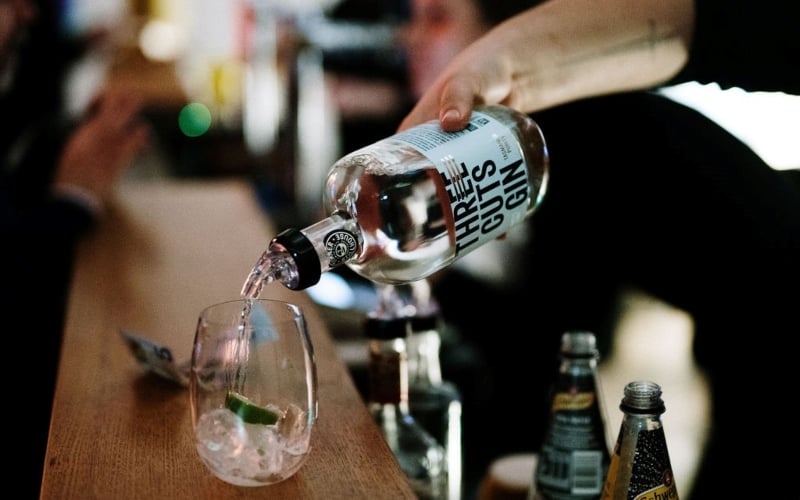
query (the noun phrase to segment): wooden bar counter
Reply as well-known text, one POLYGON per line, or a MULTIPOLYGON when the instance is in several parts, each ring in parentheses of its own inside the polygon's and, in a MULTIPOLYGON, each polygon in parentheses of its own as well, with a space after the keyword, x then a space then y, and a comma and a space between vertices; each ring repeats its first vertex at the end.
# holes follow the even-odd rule
POLYGON ((41 493, 41 499, 140 499, 309 498, 344 499, 415 498, 402 473, 366 409, 318 311, 305 293, 291 291, 276 283, 267 287, 261 297, 282 299, 300 304, 306 313, 317 360, 319 385, 319 418, 312 434, 312 453, 298 474, 279 484, 254 488, 232 486, 216 478, 201 464, 193 443, 188 390, 143 372, 118 334, 122 328, 170 347, 179 363, 190 358, 196 318, 202 308, 216 302, 237 298, 245 278, 276 230, 260 210, 248 184, 237 181, 125 181, 120 187, 116 204, 110 207, 98 229, 82 245, 76 265, 67 315, 41 493))

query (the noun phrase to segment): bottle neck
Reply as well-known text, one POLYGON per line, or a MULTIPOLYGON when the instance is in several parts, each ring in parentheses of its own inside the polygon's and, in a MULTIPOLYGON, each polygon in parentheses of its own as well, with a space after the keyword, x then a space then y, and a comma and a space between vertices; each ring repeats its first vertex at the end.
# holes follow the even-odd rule
POLYGON ((633 429, 647 431, 651 431, 659 429, 663 429, 663 425, 660 414, 652 413, 647 413, 643 414, 637 413, 625 413, 623 416, 623 425, 628 427, 629 429, 633 429))
POLYGON ((624 396, 620 404, 622 411, 626 413, 641 414, 645 415, 650 414, 661 415, 665 410, 664 402, 661 397, 661 387, 656 383, 649 381, 637 381, 627 384, 624 390, 624 396))
POLYGON ((440 351, 441 339, 439 333, 435 328, 413 332, 409 338, 408 344, 409 358, 409 374, 410 384, 416 386, 436 386, 442 384, 442 380, 440 360, 440 351))
POLYGON ((266 282, 277 281, 292 290, 303 290, 318 283, 322 273, 329 271, 356 258, 363 249, 363 238, 354 219, 342 213, 335 213, 301 230, 291 228, 283 231, 274 238, 252 272, 243 292, 251 297, 255 290, 260 290, 266 282))
POLYGON ((584 331, 568 331, 563 334, 561 339, 560 364, 560 372, 562 375, 579 376, 595 376, 599 357, 599 353, 596 347, 596 337, 592 332, 584 331))
POLYGON ((562 356, 559 370, 561 374, 582 375, 592 375, 596 374, 597 364, 596 358, 562 356))

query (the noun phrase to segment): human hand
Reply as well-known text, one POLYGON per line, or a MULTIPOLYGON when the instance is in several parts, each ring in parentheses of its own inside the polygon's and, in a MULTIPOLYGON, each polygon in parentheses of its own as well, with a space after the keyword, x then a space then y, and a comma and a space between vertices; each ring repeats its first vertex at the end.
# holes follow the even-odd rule
POLYGON ((429 89, 425 92, 402 122, 399 131, 427 121, 438 119, 443 130, 450 131, 460 130, 467 125, 474 105, 500 103, 513 107, 518 105, 513 80, 512 65, 500 57, 495 42, 490 37, 484 37, 469 46, 454 59, 429 89))
POLYGON ((77 193, 94 198, 93 202, 102 204, 108 199, 122 173, 133 164, 135 158, 149 142, 150 128, 141 118, 142 100, 128 92, 108 92, 98 96, 90 107, 88 113, 68 138, 59 160, 54 177, 53 192, 77 193))

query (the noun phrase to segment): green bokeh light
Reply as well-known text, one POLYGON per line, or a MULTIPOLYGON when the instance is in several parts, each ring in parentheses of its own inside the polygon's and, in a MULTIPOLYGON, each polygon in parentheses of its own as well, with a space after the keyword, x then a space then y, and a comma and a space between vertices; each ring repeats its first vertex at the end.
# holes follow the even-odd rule
POLYGON ((178 122, 181 132, 188 137, 197 137, 206 133, 209 129, 211 125, 212 119, 211 113, 207 106, 198 102, 192 102, 183 107, 179 113, 178 122))

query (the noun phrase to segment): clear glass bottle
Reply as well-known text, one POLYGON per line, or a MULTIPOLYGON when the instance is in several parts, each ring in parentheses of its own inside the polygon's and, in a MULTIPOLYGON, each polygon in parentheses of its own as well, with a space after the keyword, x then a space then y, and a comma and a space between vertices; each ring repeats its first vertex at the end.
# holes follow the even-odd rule
POLYGON ((620 407, 624 414, 619 433, 614 449, 602 496, 603 500, 632 500, 661 499, 678 500, 679 498, 672 470, 661 417, 665 410, 661 388, 658 384, 650 381, 634 381, 626 385, 620 407))
POLYGON ((596 370, 599 353, 596 346, 596 337, 592 332, 570 331, 562 334, 559 371, 551 398, 551 411, 535 473, 533 498, 541 500, 584 500, 600 498, 610 459, 605 429, 605 418, 596 370))
POLYGON ((435 438, 418 423, 410 413, 408 395, 407 338, 410 324, 406 318, 387 318, 370 314, 366 320, 364 330, 368 340, 368 378, 369 386, 367 407, 419 499, 446 499, 448 490, 447 481, 447 465, 445 451, 435 438))
POLYGON ((427 278, 395 287, 407 290, 409 303, 413 306, 409 316, 411 330, 408 338, 409 366, 409 405, 412 416, 444 447, 447 458, 448 496, 449 500, 460 500, 462 496, 462 474, 463 464, 462 441, 462 405, 460 392, 455 384, 443 378, 440 360, 441 330, 445 324, 438 303, 433 296, 427 278))
POLYGON ((317 283, 322 273, 345 264, 370 281, 394 284, 411 282, 428 276, 489 241, 498 238, 533 213, 545 195, 549 170, 549 156, 542 133, 537 124, 525 114, 503 106, 494 105, 475 108, 468 126, 463 131, 446 133, 433 121, 413 127, 348 154, 336 162, 329 171, 322 202, 329 216, 303 229, 287 229, 275 236, 252 270, 242 289, 242 296, 256 298, 266 283, 277 281, 290 289, 301 290, 317 283))

